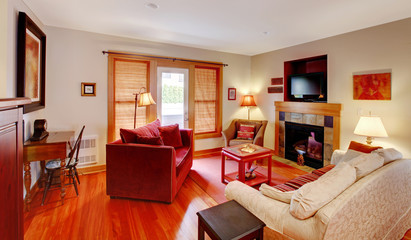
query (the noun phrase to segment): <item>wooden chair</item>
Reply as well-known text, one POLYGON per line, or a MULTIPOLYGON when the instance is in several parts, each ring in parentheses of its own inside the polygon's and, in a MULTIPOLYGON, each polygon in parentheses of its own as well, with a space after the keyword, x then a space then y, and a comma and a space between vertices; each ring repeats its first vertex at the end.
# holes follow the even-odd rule
MULTIPOLYGON (((66 160, 66 166, 61 170, 61 159, 57 159, 51 160, 47 162, 45 167, 47 172, 47 180, 45 188, 41 205, 43 205, 48 191, 51 185, 54 174, 60 169, 60 174, 67 174, 69 178, 69 183, 74 185, 77 196, 78 194, 77 181, 79 185, 80 183, 78 173, 76 167, 78 163, 78 158, 81 142, 82 137, 85 126, 83 126, 73 147, 69 142, 70 151, 66 160)), ((63 184, 65 183, 60 183, 63 184)))

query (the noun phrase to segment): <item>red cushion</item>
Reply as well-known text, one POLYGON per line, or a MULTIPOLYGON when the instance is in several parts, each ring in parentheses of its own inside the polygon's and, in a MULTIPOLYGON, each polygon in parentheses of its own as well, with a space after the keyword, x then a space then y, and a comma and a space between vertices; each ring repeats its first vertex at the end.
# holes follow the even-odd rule
POLYGON ((175 148, 183 146, 179 128, 179 125, 177 124, 173 124, 175 125, 162 126, 158 127, 159 133, 163 141, 164 145, 169 146, 175 147, 175 148))
POLYGON ((189 152, 190 148, 191 147, 181 147, 179 148, 175 148, 176 156, 176 175, 178 176, 181 170, 185 160, 187 159, 186 157, 189 152))
POLYGON ((359 142, 351 141, 348 149, 349 149, 365 153, 371 153, 371 152, 380 148, 383 148, 378 146, 373 146, 360 143, 359 142))
POLYGON ((238 139, 253 140, 254 137, 255 125, 244 124, 240 124, 239 131, 237 131, 237 137, 238 139))
POLYGON ((164 145, 164 144, 160 136, 154 137, 149 137, 141 136, 137 135, 136 138, 136 143, 142 144, 159 145, 164 145))
POLYGON ((124 143, 136 143, 137 141, 137 135, 145 137, 155 137, 159 136, 158 128, 160 125, 160 120, 158 119, 144 126, 140 127, 136 129, 125 129, 121 128, 120 131, 120 135, 123 142, 124 143))
POLYGON ((238 131, 237 134, 237 139, 253 140, 254 134, 254 132, 246 132, 238 131))
POLYGON ((239 131, 244 132, 254 132, 255 130, 255 125, 240 124, 240 126, 239 131))

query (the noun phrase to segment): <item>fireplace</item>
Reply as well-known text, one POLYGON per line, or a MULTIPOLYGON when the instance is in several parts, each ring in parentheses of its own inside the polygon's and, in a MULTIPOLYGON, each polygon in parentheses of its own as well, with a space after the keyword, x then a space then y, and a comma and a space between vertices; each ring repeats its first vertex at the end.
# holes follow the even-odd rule
POLYGON ((304 160, 304 164, 314 168, 319 168, 323 167, 324 151, 323 152, 324 138, 324 127, 312 125, 289 122, 285 122, 285 146, 284 150, 285 154, 285 158, 296 162, 300 154, 304 160))
MULTIPOLYGON (((295 161, 297 160, 298 154, 290 157, 285 157, 286 147, 286 139, 293 138, 293 137, 286 136, 286 123, 298 124, 304 127, 319 127, 323 129, 323 131, 315 132, 318 130, 308 131, 308 133, 298 133, 293 135, 303 135, 303 139, 297 139, 296 142, 303 140, 304 142, 307 137, 310 142, 310 136, 312 137, 311 143, 315 143, 315 145, 322 148, 322 158, 315 154, 312 154, 308 157, 314 158, 309 161, 305 161, 305 163, 310 162, 317 168, 330 164, 332 154, 335 149, 339 149, 340 137, 340 122, 341 104, 333 103, 317 103, 295 102, 275 102, 275 113, 276 117, 275 130, 275 154, 280 157, 295 161), (310 135, 313 132, 314 136, 310 135)), ((307 151, 307 147, 303 144, 301 152, 307 151)), ((293 147, 296 152, 295 148, 298 144, 293 147)), ((303 154, 305 158, 307 154, 303 154)))

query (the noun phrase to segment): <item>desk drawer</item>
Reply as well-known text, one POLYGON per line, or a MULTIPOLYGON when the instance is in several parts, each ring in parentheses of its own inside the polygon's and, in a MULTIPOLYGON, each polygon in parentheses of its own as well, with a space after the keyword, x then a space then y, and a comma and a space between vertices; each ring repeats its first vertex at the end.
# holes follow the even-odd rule
POLYGON ((66 145, 66 143, 60 143, 56 144, 42 145, 24 146, 24 154, 23 154, 25 162, 38 161, 55 159, 56 158, 65 158, 67 154, 66 145))

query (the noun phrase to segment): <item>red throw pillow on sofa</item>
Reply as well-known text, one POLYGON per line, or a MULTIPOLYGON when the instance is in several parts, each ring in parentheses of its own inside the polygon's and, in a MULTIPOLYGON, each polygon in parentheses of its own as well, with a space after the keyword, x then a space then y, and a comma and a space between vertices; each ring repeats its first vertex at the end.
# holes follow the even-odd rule
POLYGON ((136 143, 142 144, 159 145, 164 145, 162 140, 160 136, 154 137, 146 137, 137 135, 136 143))
POLYGON ((124 143, 136 143, 137 141, 137 135, 144 137, 158 137, 159 135, 158 128, 160 125, 160 120, 158 119, 144 126, 140 127, 136 129, 125 129, 121 128, 120 131, 120 135, 123 142, 124 143))
POLYGON ((351 141, 348 149, 349 149, 365 153, 371 153, 371 152, 380 148, 383 148, 378 146, 373 146, 360 143, 355 141, 351 141))
POLYGON ((163 141, 164 145, 169 146, 175 147, 175 148, 183 146, 179 128, 179 125, 177 124, 173 124, 175 125, 162 126, 158 127, 159 132, 160 136, 163 141))

